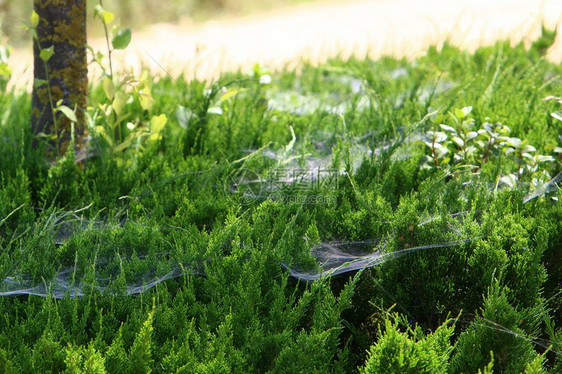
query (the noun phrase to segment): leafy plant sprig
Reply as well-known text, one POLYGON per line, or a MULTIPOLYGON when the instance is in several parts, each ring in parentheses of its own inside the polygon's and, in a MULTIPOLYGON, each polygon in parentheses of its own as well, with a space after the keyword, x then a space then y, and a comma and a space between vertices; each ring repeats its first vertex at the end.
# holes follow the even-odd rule
MULTIPOLYGON (((6 40, 3 35, 1 29, 0 32, 0 90, 4 91, 6 89, 8 82, 11 78, 12 72, 8 64, 8 62, 10 55, 10 48, 6 44, 6 40)), ((1 20, 0 19, 0 29, 2 25, 1 20)))
MULTIPOLYGON (((132 37, 131 30, 127 28, 119 30, 115 27, 113 29, 113 36, 110 42, 110 34, 107 26, 115 20, 115 14, 104 9, 103 1, 99 0, 99 4, 94 8, 94 17, 100 19, 103 24, 108 53, 108 61, 110 73, 109 76, 113 77, 114 74, 112 60, 112 53, 116 50, 127 49, 132 37)), ((103 65, 101 62, 101 58, 103 58, 103 54, 98 54, 96 60, 105 72, 103 65)))
POLYGON ((139 103, 144 113, 150 113, 154 104, 154 100, 151 93, 152 83, 149 74, 143 73, 138 79, 131 75, 125 75, 120 78, 115 76, 112 60, 112 53, 116 50, 122 50, 127 48, 131 40, 131 29, 118 29, 115 25, 111 30, 112 38, 108 26, 115 21, 115 15, 104 8, 101 0, 94 10, 94 17, 99 19, 103 25, 107 44, 109 74, 103 62, 105 55, 101 52, 95 52, 90 46, 89 48, 93 56, 93 62, 99 65, 104 75, 102 79, 105 102, 99 103, 92 114, 86 114, 90 129, 102 139, 110 153, 114 155, 122 153, 130 147, 136 145, 135 151, 140 153, 145 138, 152 142, 161 139, 161 133, 168 120, 166 114, 152 115, 149 119, 139 118, 131 118, 131 112, 126 110, 126 106, 135 102, 139 103))
POLYGON ((513 160, 518 169, 500 177, 498 182, 513 187, 523 178, 527 176, 531 178, 531 183, 536 186, 549 180, 551 176, 547 168, 540 168, 542 164, 550 163, 557 160, 552 156, 537 154, 537 149, 525 140, 511 136, 511 129, 505 124, 485 122, 479 126, 471 116, 472 107, 465 107, 460 109, 456 109, 446 115, 437 115, 432 118, 433 130, 425 132, 421 140, 414 143, 425 147, 430 153, 422 158, 422 167, 431 168, 451 169, 455 167, 470 168, 474 173, 478 173, 484 164, 491 161, 496 161, 502 157, 506 157, 513 160))

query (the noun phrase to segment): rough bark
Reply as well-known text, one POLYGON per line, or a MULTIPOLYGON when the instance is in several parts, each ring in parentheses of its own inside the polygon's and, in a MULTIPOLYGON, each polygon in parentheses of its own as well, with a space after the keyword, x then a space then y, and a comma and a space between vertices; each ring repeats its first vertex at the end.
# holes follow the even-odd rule
POLYGON ((68 147, 71 137, 71 121, 60 112, 53 113, 51 105, 62 99, 62 104, 73 109, 77 108, 76 113, 78 121, 75 125, 75 143, 78 148, 82 148, 85 144, 87 129, 84 118, 84 113, 87 103, 88 86, 86 46, 86 0, 34 0, 34 10, 39 16, 39 23, 37 27, 38 40, 34 41, 34 79, 39 80, 48 80, 48 84, 34 85, 32 103, 32 128, 35 134, 56 134, 56 140, 49 140, 49 150, 57 155, 65 152, 68 147), (54 54, 45 65, 40 56, 40 47, 44 49, 54 46, 54 54), (57 118, 57 127, 55 130, 54 114, 57 118), (49 97, 49 89, 52 99, 49 97))

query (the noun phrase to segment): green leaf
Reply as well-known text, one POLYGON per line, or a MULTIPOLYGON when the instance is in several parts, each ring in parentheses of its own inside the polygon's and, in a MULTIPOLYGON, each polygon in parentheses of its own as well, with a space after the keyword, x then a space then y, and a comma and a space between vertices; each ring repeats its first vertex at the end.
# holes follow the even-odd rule
POLYGON ((540 162, 551 162, 555 161, 555 158, 549 155, 538 155, 537 157, 537 161, 540 162))
POLYGON ((464 143, 463 139, 457 136, 454 136, 451 138, 454 143, 460 147, 464 147, 464 143))
POLYGON ((150 129, 151 133, 155 134, 159 134, 166 124, 167 122, 167 116, 164 114, 162 114, 158 116, 153 116, 150 121, 150 129))
POLYGON ((114 146, 113 145, 113 141, 112 138, 108 135, 103 126, 96 126, 95 131, 99 134, 104 138, 110 147, 114 146))
POLYGON ((40 57, 46 64, 54 54, 54 46, 51 46, 51 47, 43 49, 40 52, 40 57))
POLYGON ((113 22, 114 18, 114 14, 111 12, 105 11, 101 14, 103 22, 106 24, 106 25, 112 22, 113 22))
POLYGON ((0 63, 5 64, 7 64, 9 60, 10 53, 10 49, 6 46, 0 45, 0 63))
POLYGON ((34 88, 38 88, 48 84, 48 82, 47 80, 35 78, 34 81, 33 86, 34 88))
POLYGON ((150 111, 154 104, 154 100, 151 94, 150 89, 147 88, 142 90, 139 93, 139 101, 142 108, 144 110, 150 111))
POLYGON ((517 183, 517 177, 513 174, 508 174, 510 175, 502 176, 499 181, 499 182, 505 184, 510 187, 513 188, 517 183))
POLYGON ((562 111, 559 111, 551 113, 551 116, 556 119, 562 121, 562 111))
POLYGON ((189 108, 179 105, 177 110, 176 111, 176 118, 178 123, 183 129, 187 130, 192 118, 194 117, 194 113, 189 108))
POLYGON ((432 141, 437 142, 435 143, 440 143, 446 140, 447 140, 448 137, 446 133, 442 132, 436 132, 432 134, 433 136, 432 141))
POLYGON ((56 134, 47 134, 43 132, 40 132, 40 133, 36 135, 39 139, 40 138, 52 140, 54 140, 58 137, 57 136, 56 134))
POLYGON ((470 105, 469 107, 465 107, 461 109, 455 109, 454 112, 454 116, 459 119, 463 119, 468 116, 471 112, 472 111, 472 107, 470 105))
POLYGON ((111 77, 105 77, 103 81, 103 85, 104 91, 108 100, 112 101, 115 95, 115 86, 111 77))
POLYGON ((62 105, 58 107, 57 106, 57 111, 59 111, 63 113, 70 121, 74 122, 78 122, 75 112, 70 108, 68 106, 62 105))
POLYGON ((113 48, 116 49, 125 49, 129 44, 131 40, 131 30, 127 28, 127 29, 120 30, 115 36, 112 41, 113 48))
POLYGON ((104 11, 103 7, 99 4, 97 4, 94 9, 94 17, 99 17, 102 12, 104 11))
POLYGON ((38 14, 33 10, 31 15, 30 18, 31 27, 34 28, 35 28, 38 26, 40 19, 38 14))
POLYGON ((229 90, 220 97, 219 101, 225 101, 239 93, 242 90, 238 88, 234 89, 231 89, 229 90))
POLYGON ((447 116, 442 114, 438 114, 433 121, 435 123, 442 123, 446 121, 447 120, 447 116))
POLYGON ((122 114, 124 108, 125 108, 128 98, 126 94, 121 91, 117 91, 114 96, 113 103, 112 101, 112 106, 116 114, 119 116, 122 114))
POLYGON ((120 152, 132 145, 133 141, 137 139, 138 138, 138 134, 132 133, 121 143, 116 146, 114 150, 116 152, 120 152))
POLYGON ((101 65, 101 63, 104 57, 104 54, 100 51, 98 51, 95 56, 97 63, 98 61, 101 65))
POLYGON ((479 134, 477 132, 471 131, 472 132, 468 132, 467 136, 466 134, 467 141, 469 141, 478 137, 479 134))
POLYGON ((217 106, 213 106, 208 109, 207 113, 212 114, 222 115, 223 113, 223 109, 217 106))
POLYGON ((131 113, 127 113, 120 115, 116 118, 115 122, 115 126, 118 125, 119 125, 126 120, 131 116, 131 113))
POLYGON ((452 127, 444 124, 440 124, 439 126, 444 130, 456 134, 457 131, 452 127))
POLYGON ((99 3, 94 9, 94 17, 97 17, 101 19, 103 23, 107 25, 108 24, 112 22, 113 22, 114 18, 115 18, 113 13, 105 10, 99 3))
POLYGON ((12 71, 8 65, 4 63, 0 62, 0 83, 2 80, 6 80, 10 78, 12 74, 12 71))
POLYGON ((506 144, 511 147, 515 148, 519 148, 521 146, 522 142, 522 140, 518 138, 514 137, 511 137, 507 139, 506 144))
POLYGON ((511 147, 507 147, 504 151, 505 154, 507 155, 511 154, 515 152, 515 149, 511 147))

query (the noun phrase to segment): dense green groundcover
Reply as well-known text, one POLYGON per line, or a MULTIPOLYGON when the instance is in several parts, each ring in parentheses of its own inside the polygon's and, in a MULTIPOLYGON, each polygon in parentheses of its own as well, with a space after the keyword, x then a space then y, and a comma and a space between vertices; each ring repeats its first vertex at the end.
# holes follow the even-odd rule
POLYGON ((300 73, 269 74, 258 66, 253 76, 231 75, 214 84, 142 77, 136 82, 93 84, 89 114, 92 137, 89 155, 59 155, 56 160, 45 158, 41 144, 36 148, 29 127, 30 96, 7 92, 0 97, 0 373, 253 373, 275 372, 292 373, 521 373, 562 373, 562 263, 562 204, 556 183, 548 183, 560 170, 560 152, 562 67, 543 60, 540 45, 530 49, 501 43, 469 54, 446 45, 414 61, 392 59, 333 61, 322 67, 304 67, 300 73), (346 247, 345 252, 361 256, 377 250, 392 259, 367 268, 307 282, 298 275, 320 275, 319 252, 346 247), (289 181, 297 173, 301 180, 289 181))

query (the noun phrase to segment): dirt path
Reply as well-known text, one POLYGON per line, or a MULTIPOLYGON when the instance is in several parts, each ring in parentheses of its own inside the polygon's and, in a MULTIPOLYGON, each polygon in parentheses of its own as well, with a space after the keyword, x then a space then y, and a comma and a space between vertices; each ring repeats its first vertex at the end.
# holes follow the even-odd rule
MULTIPOLYGON (((176 25, 158 24, 133 34, 133 41, 128 50, 115 54, 119 69, 138 71, 142 63, 157 73, 163 73, 161 65, 174 75, 184 70, 187 77, 216 78, 221 71, 240 69, 249 70, 256 62, 274 69, 294 65, 298 60, 305 59, 316 63, 338 54, 344 56, 354 55, 377 57, 388 55, 411 58, 423 52, 429 45, 442 43, 446 38, 457 45, 470 49, 502 39, 508 38, 514 41, 532 39, 538 35, 542 18, 549 27, 557 26, 562 31, 562 0, 457 0, 453 1, 427 0, 351 0, 314 3, 246 17, 209 22, 195 26, 187 21, 176 25)), ((11 61, 19 87, 24 82, 31 82, 31 56, 27 50, 14 51, 11 61)), ((562 38, 560 36, 548 57, 553 61, 562 62, 562 38)), ((104 40, 90 40, 94 47, 104 51, 104 40)))

